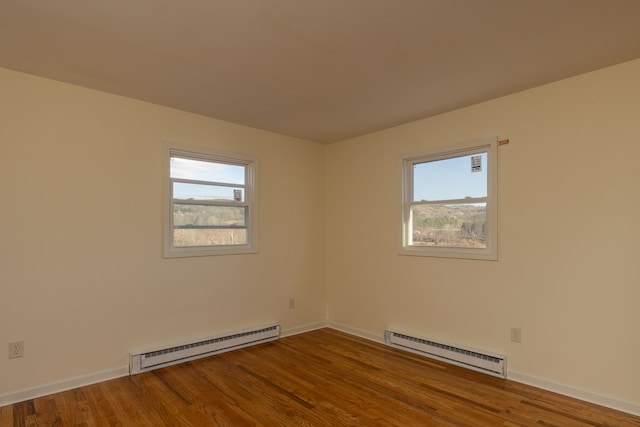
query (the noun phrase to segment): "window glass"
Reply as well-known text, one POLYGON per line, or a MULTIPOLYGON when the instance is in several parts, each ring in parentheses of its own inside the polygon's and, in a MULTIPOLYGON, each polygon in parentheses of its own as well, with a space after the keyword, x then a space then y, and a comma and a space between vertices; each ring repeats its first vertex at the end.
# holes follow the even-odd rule
POLYGON ((411 211, 412 245, 417 246, 432 246, 466 248, 486 248, 486 202, 476 204, 459 204, 447 205, 441 204, 412 206, 411 211))
POLYGON ((487 153, 476 154, 449 158, 414 164, 414 192, 413 201, 446 200, 487 197, 487 153))
POLYGON ((246 166, 219 162, 197 160, 176 156, 172 156, 170 164, 170 174, 171 178, 179 178, 193 180, 215 182, 222 182, 245 185, 245 170, 246 166))
POLYGON ((232 201, 244 201, 244 188, 229 186, 231 187, 208 184, 196 184, 185 182, 173 181, 173 198, 176 199, 186 200, 213 201, 217 200, 232 201))

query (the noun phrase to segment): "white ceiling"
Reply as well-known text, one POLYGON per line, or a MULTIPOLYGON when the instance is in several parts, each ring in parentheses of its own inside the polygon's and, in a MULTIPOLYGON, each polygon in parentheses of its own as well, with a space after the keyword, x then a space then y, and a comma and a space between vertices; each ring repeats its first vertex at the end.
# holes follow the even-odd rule
POLYGON ((0 66, 296 137, 327 143, 361 135, 640 57, 640 0, 101 0, 0 0, 0 66))

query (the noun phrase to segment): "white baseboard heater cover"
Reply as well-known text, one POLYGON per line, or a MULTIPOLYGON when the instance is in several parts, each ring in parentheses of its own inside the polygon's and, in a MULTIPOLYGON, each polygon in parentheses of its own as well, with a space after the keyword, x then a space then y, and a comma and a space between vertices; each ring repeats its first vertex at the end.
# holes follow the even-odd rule
POLYGON ((209 356, 278 339, 280 335, 280 325, 275 325, 239 331, 198 341, 130 355, 130 375, 136 374, 209 356))
POLYGON ((388 330, 385 330, 385 342, 387 345, 427 357, 470 369, 505 379, 507 375, 506 356, 458 346, 451 345, 388 330))

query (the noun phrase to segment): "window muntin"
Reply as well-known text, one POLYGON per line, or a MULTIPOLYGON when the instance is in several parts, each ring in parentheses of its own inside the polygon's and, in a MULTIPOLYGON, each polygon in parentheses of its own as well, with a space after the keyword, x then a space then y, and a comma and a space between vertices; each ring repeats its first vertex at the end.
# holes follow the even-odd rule
POLYGON ((165 211, 165 257, 214 255, 257 252, 256 229, 257 205, 255 195, 255 179, 258 160, 232 157, 175 148, 168 148, 168 180, 167 201, 165 211))
POLYGON ((401 254, 459 258, 497 259, 497 205, 496 182, 497 140, 484 140, 442 152, 425 154, 403 160, 404 181, 403 202, 403 232, 401 254))

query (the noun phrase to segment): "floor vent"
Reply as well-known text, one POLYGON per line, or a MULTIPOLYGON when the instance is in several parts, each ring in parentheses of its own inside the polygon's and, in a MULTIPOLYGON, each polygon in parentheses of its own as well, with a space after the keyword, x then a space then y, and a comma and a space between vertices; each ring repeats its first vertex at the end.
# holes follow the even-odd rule
POLYGON ((130 355, 130 374, 136 374, 164 367, 221 353, 277 339, 280 335, 280 325, 271 326, 240 331, 191 343, 130 355))
POLYGON ((385 343, 390 346, 449 363, 502 378, 506 378, 506 356, 440 343, 435 341, 416 337, 387 330, 385 332, 385 343))

